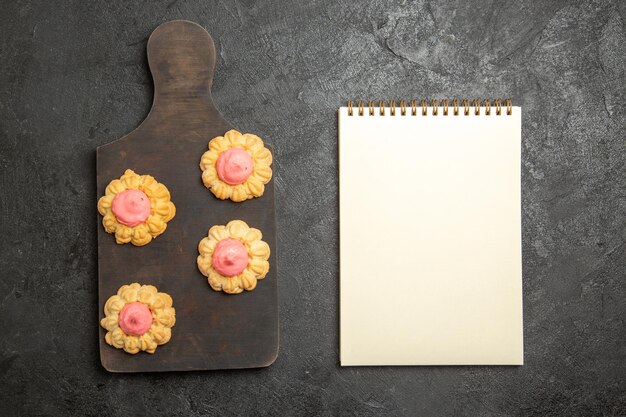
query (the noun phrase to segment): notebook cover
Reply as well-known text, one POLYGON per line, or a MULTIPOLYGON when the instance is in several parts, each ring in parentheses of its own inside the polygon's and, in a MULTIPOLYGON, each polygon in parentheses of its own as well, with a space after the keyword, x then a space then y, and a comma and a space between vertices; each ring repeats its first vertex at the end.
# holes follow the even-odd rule
POLYGON ((340 262, 340 360, 342 365, 515 365, 523 364, 520 160, 521 108, 513 107, 512 115, 451 115, 433 115, 430 107, 427 115, 380 115, 377 109, 371 114, 348 116, 348 108, 342 107, 339 112, 340 262))

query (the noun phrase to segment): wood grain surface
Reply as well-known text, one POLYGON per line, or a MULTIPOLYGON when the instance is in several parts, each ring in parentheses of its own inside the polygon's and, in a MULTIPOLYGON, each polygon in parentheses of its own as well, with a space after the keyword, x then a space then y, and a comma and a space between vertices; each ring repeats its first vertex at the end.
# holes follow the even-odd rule
POLYGON ((264 196, 241 203, 219 200, 203 185, 198 164, 209 140, 233 128, 220 115, 211 98, 211 86, 214 73, 216 52, 212 38, 201 26, 187 21, 172 21, 160 25, 149 38, 147 48, 148 60, 155 87, 153 106, 149 114, 139 127, 124 137, 97 149, 97 189, 100 197, 110 181, 120 177, 128 167, 139 174, 149 174, 168 187, 177 210, 166 231, 146 246, 117 245, 114 236, 105 232, 98 217, 99 313, 103 317, 103 304, 121 285, 135 282, 154 285, 173 296, 177 319, 170 343, 159 347, 154 355, 142 352, 131 355, 110 346, 104 340, 105 330, 100 328, 100 354, 102 365, 110 372, 133 372, 199 370, 263 367, 273 363, 278 353, 278 323, 274 191, 274 182, 267 183, 264 196), (269 273, 252 292, 230 295, 213 291, 197 268, 198 244, 213 224, 225 224, 232 219, 240 219, 261 230, 272 251, 269 273))

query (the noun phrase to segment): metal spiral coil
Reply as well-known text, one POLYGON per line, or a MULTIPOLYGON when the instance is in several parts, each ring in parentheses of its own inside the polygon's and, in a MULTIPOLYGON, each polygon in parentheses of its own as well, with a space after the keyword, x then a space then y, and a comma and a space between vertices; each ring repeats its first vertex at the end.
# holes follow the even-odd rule
MULTIPOLYGON (((491 116, 493 107, 496 116, 500 116, 504 106, 506 115, 511 115, 513 110, 512 99, 493 99, 493 101, 489 99, 462 99, 459 107, 459 99, 455 98, 450 101, 447 99, 442 99, 440 103, 437 99, 430 99, 430 106, 428 106, 428 100, 424 99, 420 99, 421 113, 422 116, 427 116, 429 107, 433 116, 438 116, 440 107, 442 116, 448 116, 452 106, 452 115, 459 116, 461 106, 463 109, 463 116, 470 116, 470 107, 474 107, 474 115, 479 116, 483 107, 485 116, 491 116)), ((407 116, 407 101, 400 99, 398 107, 395 100, 389 100, 387 105, 383 99, 378 102, 378 115, 383 116, 387 115, 395 116, 398 108, 400 116, 407 116)), ((365 106, 363 100, 356 100, 356 113, 360 116, 365 116, 365 106)), ((418 116, 417 100, 410 100, 408 107, 410 107, 410 115, 414 116, 418 116)), ((369 100, 367 104, 369 116, 376 116, 376 104, 374 100, 369 100)), ((348 100, 347 107, 349 116, 355 115, 353 100, 348 100)))

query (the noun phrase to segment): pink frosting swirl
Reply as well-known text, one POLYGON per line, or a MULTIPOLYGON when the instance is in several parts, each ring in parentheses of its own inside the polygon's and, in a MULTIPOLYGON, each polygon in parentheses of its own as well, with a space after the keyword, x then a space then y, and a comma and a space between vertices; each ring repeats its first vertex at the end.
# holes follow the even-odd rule
POLYGON ((145 222, 150 214, 150 209, 151 205, 150 200, 144 192, 134 189, 126 190, 116 195, 112 202, 111 208, 119 223, 131 227, 133 227, 145 222))
POLYGON ((140 302, 134 302, 125 305, 119 313, 118 323, 120 328, 128 335, 136 336, 140 336, 146 333, 151 327, 153 320, 152 314, 149 308, 144 304, 140 302))
POLYGON ((237 239, 230 238, 219 241, 212 254, 212 263, 213 267, 220 275, 229 277, 231 276, 235 276, 243 272, 248 265, 248 253, 246 247, 237 239))
POLYGON ((217 175, 221 180, 230 185, 236 185, 244 183, 252 173, 254 165, 252 157, 247 151, 237 148, 232 148, 220 153, 218 157, 216 164, 217 175))

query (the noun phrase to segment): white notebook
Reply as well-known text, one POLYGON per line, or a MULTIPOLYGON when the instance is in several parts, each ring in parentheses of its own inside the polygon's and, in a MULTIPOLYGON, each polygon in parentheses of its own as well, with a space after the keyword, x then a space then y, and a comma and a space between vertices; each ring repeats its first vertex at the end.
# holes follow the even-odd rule
POLYGON ((340 107, 339 112, 340 285, 340 360, 342 366, 363 365, 521 365, 523 361, 520 154, 521 130, 521 108, 477 103, 476 107, 467 105, 401 106, 375 107, 371 106, 340 107))

